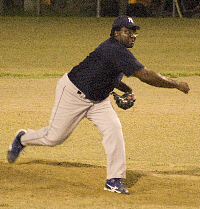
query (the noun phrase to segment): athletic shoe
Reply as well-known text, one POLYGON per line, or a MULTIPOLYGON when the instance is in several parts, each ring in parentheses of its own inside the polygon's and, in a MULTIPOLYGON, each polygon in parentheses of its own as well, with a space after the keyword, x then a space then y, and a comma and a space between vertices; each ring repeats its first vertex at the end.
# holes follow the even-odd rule
POLYGON ((27 131, 22 129, 18 131, 15 137, 13 142, 9 147, 7 154, 7 159, 9 163, 14 163, 15 161, 18 157, 20 153, 23 149, 25 146, 24 147, 21 143, 21 136, 25 134, 26 132, 27 131))
POLYGON ((126 188, 121 182, 121 179, 119 178, 114 178, 107 180, 104 188, 104 190, 105 190, 118 193, 125 194, 129 194, 129 192, 126 188))

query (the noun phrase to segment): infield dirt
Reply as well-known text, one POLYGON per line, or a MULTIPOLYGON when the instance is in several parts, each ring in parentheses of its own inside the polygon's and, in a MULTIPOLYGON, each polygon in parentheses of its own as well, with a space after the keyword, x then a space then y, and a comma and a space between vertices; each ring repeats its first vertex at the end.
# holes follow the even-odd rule
POLYGON ((200 95, 199 76, 178 78, 189 83, 191 90, 189 94, 185 95, 177 90, 161 89, 149 86, 134 78, 125 78, 125 82, 132 86, 137 97, 136 103, 133 109, 125 111, 118 109, 111 98, 122 124, 126 144, 127 164, 127 179, 123 181, 130 191, 130 195, 121 195, 108 192, 103 190, 106 177, 106 157, 101 142, 102 138, 94 126, 86 120, 82 121, 68 140, 61 145, 53 148, 45 147, 27 147, 15 164, 8 164, 6 160, 6 153, 16 131, 21 128, 30 128, 37 129, 48 124, 53 104, 55 87, 58 78, 46 79, 19 79, 1 78, 1 132, 0 141, 1 145, 0 160, 0 208, 128 208, 140 209, 181 208, 200 208, 200 158, 199 154, 200 126, 200 109, 199 105, 200 95))

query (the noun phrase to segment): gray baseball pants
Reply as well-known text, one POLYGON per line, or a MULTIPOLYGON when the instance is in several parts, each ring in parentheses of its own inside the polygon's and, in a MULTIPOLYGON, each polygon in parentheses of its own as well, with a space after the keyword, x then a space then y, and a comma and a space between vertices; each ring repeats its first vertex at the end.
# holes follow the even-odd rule
POLYGON ((54 107, 53 107, 51 116, 49 126, 40 129, 36 131, 31 129, 28 129, 26 134, 21 137, 21 143, 26 146, 55 146, 60 144, 64 142, 70 135, 75 128, 79 123, 85 117, 95 124, 95 125, 103 137, 103 144, 107 158, 107 179, 116 178, 126 178, 126 169, 125 148, 121 124, 117 115, 112 106, 110 99, 108 98, 100 102, 96 102, 86 99, 84 94, 71 82, 66 73, 58 82, 56 87, 54 107))

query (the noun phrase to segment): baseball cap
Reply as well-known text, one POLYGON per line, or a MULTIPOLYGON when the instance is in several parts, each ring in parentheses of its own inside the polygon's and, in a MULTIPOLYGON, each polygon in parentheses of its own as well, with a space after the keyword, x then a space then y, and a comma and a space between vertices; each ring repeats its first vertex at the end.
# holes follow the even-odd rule
POLYGON ((112 28, 115 27, 124 27, 128 29, 135 30, 135 29, 140 30, 140 27, 136 25, 135 24, 132 18, 128 16, 123 15, 125 16, 120 16, 113 22, 112 27, 112 28))

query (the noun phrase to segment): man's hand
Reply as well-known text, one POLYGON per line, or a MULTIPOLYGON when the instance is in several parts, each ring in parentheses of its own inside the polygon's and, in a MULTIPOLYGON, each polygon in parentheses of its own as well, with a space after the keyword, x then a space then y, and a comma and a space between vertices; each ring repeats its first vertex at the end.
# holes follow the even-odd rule
POLYGON ((185 82, 178 82, 178 86, 177 89, 185 93, 186 95, 188 93, 190 89, 187 83, 185 82))

